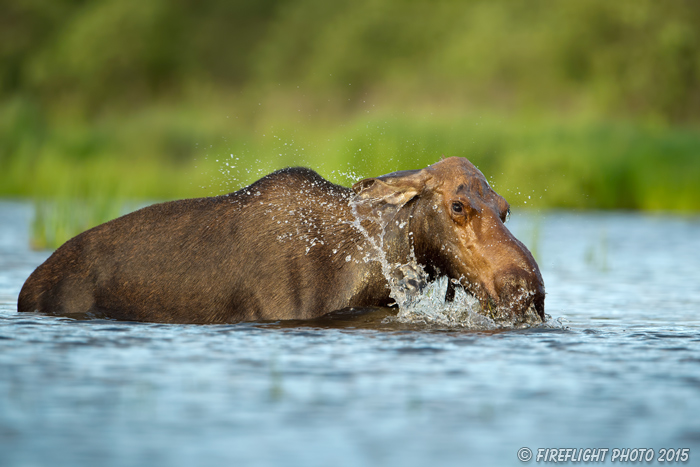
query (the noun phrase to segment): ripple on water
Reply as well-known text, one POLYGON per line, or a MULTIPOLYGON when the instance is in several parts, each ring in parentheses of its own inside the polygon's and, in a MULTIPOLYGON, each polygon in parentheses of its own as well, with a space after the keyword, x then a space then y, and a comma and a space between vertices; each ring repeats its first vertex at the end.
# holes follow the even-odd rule
MULTIPOLYGON (((381 323, 399 311, 395 308, 349 312, 311 323, 247 323, 209 326, 83 321, 15 312, 21 281, 42 259, 27 252, 28 261, 4 262, 0 246, 0 301, 0 465, 104 466, 277 465, 327 466, 384 465, 517 465, 516 451, 522 447, 690 447, 692 455, 700 449, 700 425, 695 414, 700 412, 700 326, 698 321, 700 264, 693 256, 700 233, 700 221, 668 216, 655 223, 640 215, 543 214, 539 260, 548 290, 547 311, 569 319, 568 327, 484 330, 423 324, 381 323), (601 273, 586 262, 584 249, 604 228, 610 240, 609 270, 601 273), (667 298, 676 290, 682 301, 667 298), (624 272, 644 270, 647 276, 624 272)), ((0 217, 0 230, 10 225, 0 217)))

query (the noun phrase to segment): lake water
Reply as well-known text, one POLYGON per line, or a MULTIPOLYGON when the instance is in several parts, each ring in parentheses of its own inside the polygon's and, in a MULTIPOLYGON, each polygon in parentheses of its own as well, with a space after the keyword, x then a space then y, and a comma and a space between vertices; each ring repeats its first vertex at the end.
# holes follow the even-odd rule
POLYGON ((0 466, 196 466, 284 465, 301 466, 405 466, 526 465, 515 456, 520 448, 585 448, 655 448, 690 448, 690 465, 700 465, 700 217, 622 213, 531 212, 513 216, 508 227, 535 252, 547 288, 546 313, 565 320, 566 328, 541 328, 492 332, 375 329, 274 324, 173 325, 74 320, 16 312, 16 299, 24 280, 49 254, 27 248, 32 208, 28 203, 0 202, 0 466))

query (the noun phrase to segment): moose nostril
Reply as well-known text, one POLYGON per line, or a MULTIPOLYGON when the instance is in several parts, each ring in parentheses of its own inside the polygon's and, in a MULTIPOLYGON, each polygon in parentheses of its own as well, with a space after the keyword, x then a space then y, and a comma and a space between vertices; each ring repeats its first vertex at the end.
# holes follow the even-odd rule
POLYGON ((516 314, 523 313, 533 304, 540 318, 544 319, 544 288, 538 274, 534 275, 523 270, 517 269, 498 274, 494 284, 498 300, 500 306, 509 308, 516 314))
POLYGON ((545 299, 545 293, 542 288, 538 288, 533 301, 535 309, 544 323, 545 319, 544 305, 545 299))
POLYGON ((521 291, 528 289, 528 282, 522 273, 518 270, 512 270, 508 271, 504 271, 496 275, 495 284, 495 291, 500 299, 505 299, 521 291))

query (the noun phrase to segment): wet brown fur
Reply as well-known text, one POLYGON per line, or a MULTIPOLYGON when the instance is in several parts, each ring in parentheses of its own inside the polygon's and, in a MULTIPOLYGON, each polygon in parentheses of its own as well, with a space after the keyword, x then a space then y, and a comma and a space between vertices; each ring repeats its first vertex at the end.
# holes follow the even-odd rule
MULTIPOLYGON (((520 289, 532 291, 533 297, 513 310, 517 314, 534 301, 543 314, 544 288, 536 263, 525 247, 502 225, 506 201, 492 191, 481 174, 467 159, 449 158, 419 171, 400 172, 359 182, 351 189, 332 184, 307 168, 282 169, 237 192, 217 197, 183 200, 153 205, 86 231, 67 242, 30 275, 23 287, 18 300, 18 310, 73 316, 91 316, 140 321, 187 323, 224 323, 248 320, 309 319, 346 307, 381 306, 391 303, 387 284, 377 261, 361 261, 367 247, 365 238, 353 223, 350 200, 368 200, 370 208, 395 207, 393 220, 407 223, 403 230, 390 223, 385 236, 389 260, 406 262, 413 246, 419 261, 434 275, 445 273, 458 279, 481 300, 504 304, 520 289), (454 197, 466 207, 462 218, 448 212, 454 197)), ((365 223, 375 234, 378 227, 365 223)))

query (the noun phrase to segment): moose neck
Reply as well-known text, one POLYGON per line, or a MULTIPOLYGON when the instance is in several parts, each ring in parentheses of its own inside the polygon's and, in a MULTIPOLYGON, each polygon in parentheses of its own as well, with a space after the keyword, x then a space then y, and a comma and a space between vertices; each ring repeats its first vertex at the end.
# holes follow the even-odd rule
POLYGON ((378 210, 370 209, 365 205, 359 207, 351 201, 348 206, 348 228, 341 236, 346 239, 335 257, 339 266, 340 280, 346 283, 348 293, 344 294, 344 306, 388 305, 392 301, 389 295, 388 278, 397 264, 407 264, 411 258, 411 241, 410 228, 412 208, 390 208, 392 212, 385 211, 377 216, 378 210))
POLYGON ((368 258, 373 260, 366 264, 386 262, 390 265, 397 264, 404 264, 410 261, 412 256, 413 234, 412 224, 415 207, 415 203, 410 203, 401 207, 383 207, 364 213, 357 209, 352 210, 355 217, 357 230, 361 233, 360 242, 362 250, 365 254, 369 253, 368 258))
POLYGON ((405 264, 411 261, 412 255, 413 236, 412 223, 414 207, 414 203, 411 203, 398 210, 394 216, 386 223, 384 230, 384 247, 387 261, 394 264, 397 263, 405 264))

